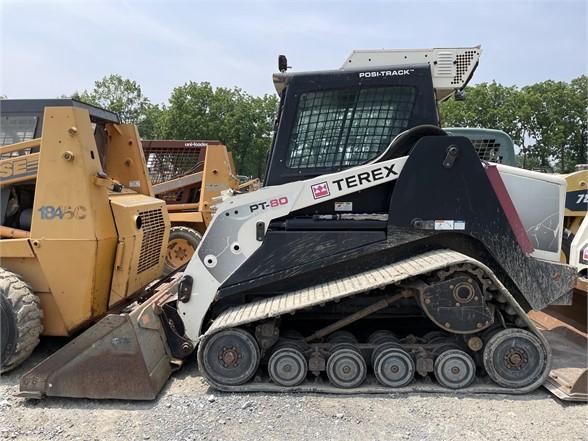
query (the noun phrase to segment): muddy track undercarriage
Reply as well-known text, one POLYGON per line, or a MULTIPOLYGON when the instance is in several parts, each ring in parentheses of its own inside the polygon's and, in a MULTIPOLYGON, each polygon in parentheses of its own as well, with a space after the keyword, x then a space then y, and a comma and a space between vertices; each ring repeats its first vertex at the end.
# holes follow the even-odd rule
POLYGON ((547 342, 535 328, 516 301, 486 266, 462 254, 443 249, 333 282, 270 299, 254 302, 223 312, 205 334, 199 346, 198 357, 200 370, 211 385, 225 391, 298 391, 344 393, 375 393, 419 391, 445 391, 475 393, 526 393, 542 384, 549 371, 551 356, 547 342), (325 325, 323 319, 310 333, 307 323, 297 330, 297 317, 321 317, 333 304, 340 303, 363 297, 366 306, 325 325), (407 332, 392 319, 386 320, 386 312, 398 307, 400 315, 407 306, 421 308, 421 318, 429 320, 428 332, 421 334, 407 332))

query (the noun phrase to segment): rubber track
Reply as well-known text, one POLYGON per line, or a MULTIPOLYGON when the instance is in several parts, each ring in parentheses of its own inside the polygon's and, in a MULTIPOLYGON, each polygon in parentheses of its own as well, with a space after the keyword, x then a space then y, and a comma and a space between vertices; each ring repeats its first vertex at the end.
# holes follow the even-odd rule
POLYGON ((3 373, 15 368, 27 358, 28 358, 39 342, 39 337, 43 330, 42 321, 43 314, 38 296, 34 294, 29 284, 25 282, 17 275, 0 267, 0 288, 11 304, 17 321, 17 342, 15 351, 8 361, 1 366, 0 373, 3 373))
POLYGON ((204 335, 206 336, 227 328, 239 326, 257 321, 274 317, 354 295, 401 281, 411 277, 441 269, 448 266, 476 261, 460 253, 447 250, 439 250, 419 255, 415 257, 346 277, 333 281, 262 300, 249 303, 228 309, 219 315, 204 335))
MULTIPOLYGON (((211 335, 224 329, 241 326, 262 320, 275 317, 365 292, 399 282, 408 278, 436 271, 449 266, 467 263, 481 268, 515 309, 531 331, 538 336, 549 352, 549 344, 508 291, 488 267, 468 256, 451 250, 435 250, 387 265, 343 278, 338 280, 227 309, 217 317, 201 339, 205 339, 211 335)), ((537 388, 544 382, 543 378, 525 388, 517 389, 504 388, 493 383, 490 379, 476 378, 475 383, 466 388, 456 390, 443 387, 429 380, 417 380, 410 385, 402 388, 390 388, 379 385, 375 380, 366 382, 360 387, 352 389, 337 388, 325 382, 313 382, 309 380, 296 387, 282 387, 264 380, 258 375, 257 380, 241 386, 227 386, 219 384, 205 377, 212 386, 222 391, 237 392, 313 392, 346 394, 369 393, 434 392, 461 393, 484 393, 525 394, 537 388)), ((548 365, 544 377, 551 371, 548 365)), ((198 359, 201 373, 203 370, 198 359)))
POLYGON ((477 394, 500 394, 519 395, 528 393, 539 387, 534 385, 524 389, 514 389, 504 388, 496 384, 489 379, 477 377, 471 386, 460 389, 452 389, 443 387, 430 378, 417 378, 408 386, 397 388, 385 387, 378 383, 374 375, 370 373, 360 387, 347 389, 339 388, 332 385, 326 380, 321 378, 316 382, 310 379, 297 386, 291 387, 283 387, 270 382, 266 376, 259 376, 251 382, 238 386, 227 386, 218 384, 205 377, 207 382, 216 389, 227 392, 251 393, 255 392, 278 393, 321 393, 345 395, 370 394, 419 393, 477 394))

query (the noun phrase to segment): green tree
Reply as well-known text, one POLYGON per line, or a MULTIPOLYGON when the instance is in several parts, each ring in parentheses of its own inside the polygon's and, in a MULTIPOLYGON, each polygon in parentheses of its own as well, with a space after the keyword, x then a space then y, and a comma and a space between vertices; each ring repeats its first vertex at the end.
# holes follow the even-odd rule
POLYGON ((137 124, 141 138, 146 139, 160 139, 164 138, 164 133, 166 132, 165 123, 165 119, 166 107, 162 105, 157 105, 149 104, 145 106, 142 116, 137 124))
POLYGON ((122 122, 136 124, 142 121, 149 106, 149 99, 143 95, 141 88, 138 83, 132 80, 123 78, 121 75, 113 74, 104 77, 104 78, 95 82, 94 87, 91 92, 85 91, 79 95, 76 91, 73 97, 87 103, 101 107, 117 113, 120 117, 122 122))
POLYGON ((572 164, 584 164, 588 163, 588 76, 584 75, 572 80, 569 86, 570 94, 570 111, 568 115, 571 129, 568 137, 568 141, 570 148, 570 155, 569 159, 572 164))
POLYGON ((214 88, 207 82, 199 83, 190 82, 174 89, 169 101, 169 105, 163 115, 161 125, 164 137, 171 139, 217 139, 226 144, 233 154, 239 174, 261 176, 264 170, 265 158, 270 147, 273 127, 273 118, 278 101, 274 96, 254 97, 237 88, 214 88))
POLYGON ((561 82, 555 82, 550 80, 524 87, 521 91, 529 107, 533 109, 531 121, 533 135, 536 142, 532 149, 532 155, 540 159, 543 166, 553 162, 558 172, 567 172, 572 170, 577 163, 586 162, 586 150, 588 95, 588 83, 587 76, 576 78, 571 83, 561 82))
POLYGON ((466 88, 466 101, 460 102, 451 100, 441 104, 440 111, 443 126, 482 127, 502 130, 509 134, 520 149, 519 164, 526 168, 548 167, 554 165, 558 171, 565 172, 573 169, 576 163, 586 162, 588 91, 588 77, 582 76, 571 81, 571 83, 546 81, 521 88, 506 87, 496 83, 484 83, 466 88))
POLYGON ((518 111, 519 106, 518 97, 519 91, 514 87, 506 87, 492 81, 492 83, 482 83, 475 86, 466 88, 466 97, 465 101, 448 100, 440 104, 440 115, 443 127, 481 127, 502 130, 518 141, 519 136, 518 111))

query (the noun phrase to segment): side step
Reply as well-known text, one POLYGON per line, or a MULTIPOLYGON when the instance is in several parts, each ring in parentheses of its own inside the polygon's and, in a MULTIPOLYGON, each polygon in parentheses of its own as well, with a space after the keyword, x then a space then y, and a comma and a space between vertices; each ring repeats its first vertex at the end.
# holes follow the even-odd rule
POLYGON ((23 375, 20 384, 20 396, 39 399, 45 396, 83 398, 106 399, 154 400, 171 375, 173 362, 159 315, 162 305, 171 297, 172 287, 175 281, 159 287, 151 297, 128 313, 110 314, 23 375))

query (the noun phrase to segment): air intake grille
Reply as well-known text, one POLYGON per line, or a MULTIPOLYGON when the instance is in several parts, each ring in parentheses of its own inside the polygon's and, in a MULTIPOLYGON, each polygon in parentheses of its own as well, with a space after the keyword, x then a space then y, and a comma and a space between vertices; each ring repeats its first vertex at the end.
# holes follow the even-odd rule
POLYGON ((143 211, 139 213, 141 220, 143 233, 139 261, 137 271, 139 273, 158 265, 160 261, 165 229, 164 217, 161 208, 143 211))
POLYGON ((492 162, 500 162, 499 150, 501 146, 499 142, 492 138, 485 138, 481 139, 471 140, 476 151, 480 159, 492 162))
POLYGON ((452 79, 452 84, 460 84, 463 80, 463 76, 468 70, 477 51, 472 50, 468 50, 463 54, 458 54, 456 57, 456 74, 453 80, 452 79))

